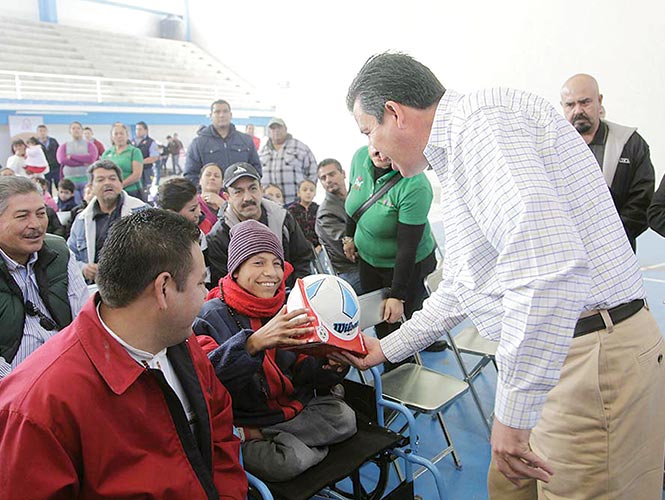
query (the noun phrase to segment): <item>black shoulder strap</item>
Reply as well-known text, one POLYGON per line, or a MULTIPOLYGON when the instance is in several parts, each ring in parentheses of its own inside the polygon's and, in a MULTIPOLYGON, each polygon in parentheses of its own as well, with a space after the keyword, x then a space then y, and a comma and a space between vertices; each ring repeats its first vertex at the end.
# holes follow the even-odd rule
POLYGON ((352 219, 357 223, 363 214, 377 201, 393 187, 398 182, 403 178, 400 172, 397 172, 396 174, 383 184, 383 186, 377 191, 364 203, 351 215, 352 219))

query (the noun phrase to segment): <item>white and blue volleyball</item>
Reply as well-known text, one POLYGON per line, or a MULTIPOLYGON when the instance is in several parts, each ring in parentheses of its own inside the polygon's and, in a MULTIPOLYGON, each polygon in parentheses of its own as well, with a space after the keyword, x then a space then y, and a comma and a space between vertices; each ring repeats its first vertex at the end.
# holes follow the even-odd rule
POLYGON ((287 301, 287 309, 290 311, 301 308, 309 308, 318 320, 317 334, 322 342, 328 342, 329 334, 343 341, 350 341, 356 338, 360 332, 359 328, 360 308, 357 296, 352 287, 345 281, 333 275, 321 274, 316 274, 297 280, 296 285, 291 292, 287 301))

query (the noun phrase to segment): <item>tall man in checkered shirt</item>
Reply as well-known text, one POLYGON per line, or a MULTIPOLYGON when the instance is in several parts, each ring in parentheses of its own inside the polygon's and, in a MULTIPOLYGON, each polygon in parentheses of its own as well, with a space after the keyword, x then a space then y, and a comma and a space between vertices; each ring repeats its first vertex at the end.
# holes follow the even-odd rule
POLYGON ((386 53, 369 58, 348 91, 347 106, 372 145, 393 160, 393 167, 409 177, 431 165, 441 181, 446 243, 443 282, 419 312, 396 332, 380 341, 367 337, 368 357, 347 359, 362 368, 388 360, 396 362, 421 349, 468 316, 484 337, 500 341, 497 358, 499 368, 489 481, 491 499, 647 499, 660 498, 665 436, 665 369, 663 336, 644 302, 645 294, 639 267, 594 156, 574 128, 544 99, 521 91, 494 89, 463 95, 445 89, 429 69, 407 55, 386 53))
POLYGON ((314 156, 308 146, 291 136, 288 132, 285 122, 279 118, 272 118, 268 125, 269 139, 261 150, 259 155, 263 170, 263 176, 262 181, 263 185, 276 184, 282 189, 285 205, 296 200, 298 186, 305 178, 316 184, 317 180, 316 172, 317 164, 314 156))

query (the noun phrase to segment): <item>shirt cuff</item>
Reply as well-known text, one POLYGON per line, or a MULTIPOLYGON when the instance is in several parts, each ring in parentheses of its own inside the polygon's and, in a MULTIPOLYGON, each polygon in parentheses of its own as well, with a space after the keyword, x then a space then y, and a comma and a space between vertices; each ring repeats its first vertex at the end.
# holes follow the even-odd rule
POLYGON ((507 426, 518 429, 531 429, 535 427, 540 418, 541 412, 547 398, 547 393, 531 393, 512 388, 507 388, 500 380, 497 386, 495 409, 495 416, 501 423, 507 426))
POLYGON ((0 356, 0 380, 10 374, 11 370, 11 365, 4 359, 5 358, 0 356))

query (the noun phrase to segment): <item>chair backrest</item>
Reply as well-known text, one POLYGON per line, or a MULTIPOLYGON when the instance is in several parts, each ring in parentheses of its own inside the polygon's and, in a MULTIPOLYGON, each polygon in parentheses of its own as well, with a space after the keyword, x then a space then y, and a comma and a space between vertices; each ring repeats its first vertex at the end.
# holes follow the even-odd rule
POLYGON ((430 295, 437 289, 441 282, 443 278, 443 270, 440 266, 436 269, 425 278, 425 287, 430 295))
POLYGON ((383 318, 385 299, 388 297, 389 289, 386 288, 363 294, 358 297, 360 308, 360 319, 359 324, 361 331, 383 322, 383 318))
POLYGON ((326 274, 337 275, 336 271, 335 271, 327 251, 325 245, 321 244, 321 249, 317 257, 318 263, 320 267, 322 273, 326 274))

